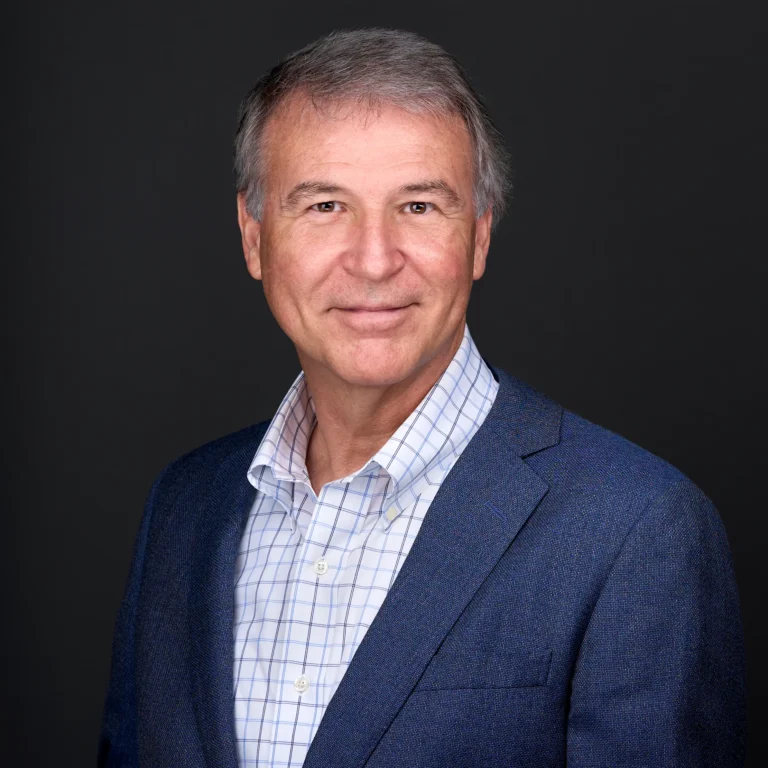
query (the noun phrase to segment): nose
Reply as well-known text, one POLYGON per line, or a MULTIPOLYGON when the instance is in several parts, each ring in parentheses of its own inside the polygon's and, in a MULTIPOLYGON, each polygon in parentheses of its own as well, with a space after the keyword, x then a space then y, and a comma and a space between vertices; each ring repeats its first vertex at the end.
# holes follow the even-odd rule
POLYGON ((390 221, 386 215, 368 215, 358 223, 353 243, 346 253, 344 266, 349 273, 359 278, 373 282, 380 282, 393 276, 402 269, 405 262, 405 256, 397 244, 394 222, 390 221))

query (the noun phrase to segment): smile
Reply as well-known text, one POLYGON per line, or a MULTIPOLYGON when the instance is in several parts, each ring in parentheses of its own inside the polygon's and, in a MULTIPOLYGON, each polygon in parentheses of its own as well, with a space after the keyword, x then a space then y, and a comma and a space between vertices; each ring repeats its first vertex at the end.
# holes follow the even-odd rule
POLYGON ((362 308, 338 308, 339 315, 342 321, 358 330, 387 330, 398 325, 408 314, 413 305, 400 307, 372 309, 362 308))

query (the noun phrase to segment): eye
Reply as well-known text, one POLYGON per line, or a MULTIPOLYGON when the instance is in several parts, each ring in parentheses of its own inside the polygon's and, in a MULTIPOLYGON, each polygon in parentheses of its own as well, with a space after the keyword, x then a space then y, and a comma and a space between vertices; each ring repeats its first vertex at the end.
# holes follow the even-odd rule
POLYGON ((326 213, 335 212, 341 209, 340 204, 335 201, 326 201, 318 203, 311 206, 311 209, 319 212, 326 213))
POLYGON ((415 214, 424 214, 433 209, 434 205, 430 203, 414 201, 407 204, 406 208, 408 212, 415 214))

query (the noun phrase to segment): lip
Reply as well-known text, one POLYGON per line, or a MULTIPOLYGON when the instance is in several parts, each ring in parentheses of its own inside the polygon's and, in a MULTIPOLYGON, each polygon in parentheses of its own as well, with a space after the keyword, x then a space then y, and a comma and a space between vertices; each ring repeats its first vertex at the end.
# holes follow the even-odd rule
POLYGON ((406 318, 413 303, 406 306, 382 308, 366 308, 362 307, 342 308, 337 308, 343 321, 357 330, 366 332, 381 331, 386 331, 396 326, 406 318))

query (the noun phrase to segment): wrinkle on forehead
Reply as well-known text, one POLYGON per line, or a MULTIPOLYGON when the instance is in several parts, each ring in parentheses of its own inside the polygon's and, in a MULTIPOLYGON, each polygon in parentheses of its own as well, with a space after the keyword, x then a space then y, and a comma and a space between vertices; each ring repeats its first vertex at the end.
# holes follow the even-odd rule
POLYGON ((280 135, 281 126, 287 126, 290 132, 295 131, 296 127, 302 125, 309 129, 316 129, 318 120, 331 122, 352 120, 360 123, 360 127, 364 130, 380 118, 386 110, 394 110, 401 113, 404 120, 434 122, 438 128, 463 135, 470 150, 470 164, 473 164, 471 154, 471 137, 463 119, 459 114, 428 109, 409 109, 404 106, 370 95, 340 99, 317 98, 305 92, 298 91, 290 95, 277 104, 266 123, 261 141, 262 171, 264 178, 272 163, 275 141, 286 138, 280 135))

